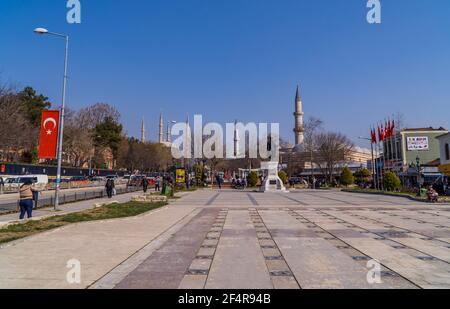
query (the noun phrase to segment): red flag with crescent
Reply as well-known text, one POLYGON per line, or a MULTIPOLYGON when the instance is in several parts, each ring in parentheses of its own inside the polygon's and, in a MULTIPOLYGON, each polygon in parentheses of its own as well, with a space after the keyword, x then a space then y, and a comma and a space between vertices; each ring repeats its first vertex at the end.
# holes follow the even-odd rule
POLYGON ((42 115, 42 119, 40 131, 40 140, 39 151, 38 155, 39 159, 56 159, 57 155, 57 149, 59 126, 59 121, 60 111, 43 111, 42 115))

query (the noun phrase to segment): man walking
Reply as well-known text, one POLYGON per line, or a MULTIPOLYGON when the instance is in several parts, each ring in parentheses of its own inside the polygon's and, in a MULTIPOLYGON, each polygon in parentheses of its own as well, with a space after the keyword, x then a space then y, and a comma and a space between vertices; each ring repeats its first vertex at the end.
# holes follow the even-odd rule
POLYGON ((144 193, 147 193, 148 189, 148 180, 145 176, 142 181, 143 181, 142 186, 143 184, 143 189, 144 193))
POLYGON ((155 181, 155 192, 159 192, 161 189, 161 178, 162 177, 158 176, 155 181))

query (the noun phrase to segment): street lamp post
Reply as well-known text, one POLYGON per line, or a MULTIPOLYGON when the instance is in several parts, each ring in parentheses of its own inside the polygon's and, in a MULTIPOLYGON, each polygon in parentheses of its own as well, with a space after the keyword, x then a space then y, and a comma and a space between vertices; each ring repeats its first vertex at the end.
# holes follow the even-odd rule
POLYGON ((63 38, 65 39, 65 50, 64 71, 63 82, 62 99, 62 103, 60 113, 60 121, 58 137, 57 156, 57 170, 56 183, 55 196, 54 211, 58 210, 59 204, 59 198, 61 179, 62 155, 63 135, 64 129, 65 109, 66 91, 67 81, 68 59, 69 36, 67 35, 51 32, 44 28, 36 28, 34 31, 36 34, 43 35, 47 34, 63 38))
POLYGON ((370 138, 359 137, 359 139, 363 140, 367 140, 370 141, 371 145, 372 166, 372 174, 373 184, 374 188, 378 190, 378 176, 374 176, 377 174, 376 163, 374 155, 374 149, 372 141, 372 139, 370 138))
POLYGON ((417 180, 418 194, 419 198, 421 194, 421 193, 420 190, 421 192, 421 188, 420 177, 421 179, 420 172, 420 158, 418 155, 416 158, 417 174, 417 180))

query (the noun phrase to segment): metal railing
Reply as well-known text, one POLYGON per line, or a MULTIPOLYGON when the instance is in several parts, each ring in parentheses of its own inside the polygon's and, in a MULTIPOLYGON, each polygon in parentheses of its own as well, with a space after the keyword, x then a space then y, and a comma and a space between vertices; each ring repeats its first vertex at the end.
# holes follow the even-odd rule
MULTIPOLYGON (((106 190, 104 189, 100 189, 98 190, 94 190, 82 192, 75 192, 61 193, 59 203, 60 205, 82 201, 90 200, 107 197, 106 190)), ((19 206, 20 200, 15 201, 8 201, 4 203, 0 203, 0 212, 4 212, 15 211, 19 206)), ((54 205, 54 196, 40 197, 37 206, 40 208, 54 205)), ((116 188, 116 194, 118 195, 140 191, 142 190, 142 188, 136 187, 128 187, 124 188, 116 188)))

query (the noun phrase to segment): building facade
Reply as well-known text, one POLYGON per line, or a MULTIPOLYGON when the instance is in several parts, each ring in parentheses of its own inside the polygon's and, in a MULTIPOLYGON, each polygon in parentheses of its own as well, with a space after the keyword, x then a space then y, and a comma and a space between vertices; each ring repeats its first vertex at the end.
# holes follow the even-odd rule
POLYGON ((440 146, 440 167, 439 165, 440 170, 445 176, 450 177, 450 133, 449 133, 438 136, 437 138, 439 142, 440 146))

